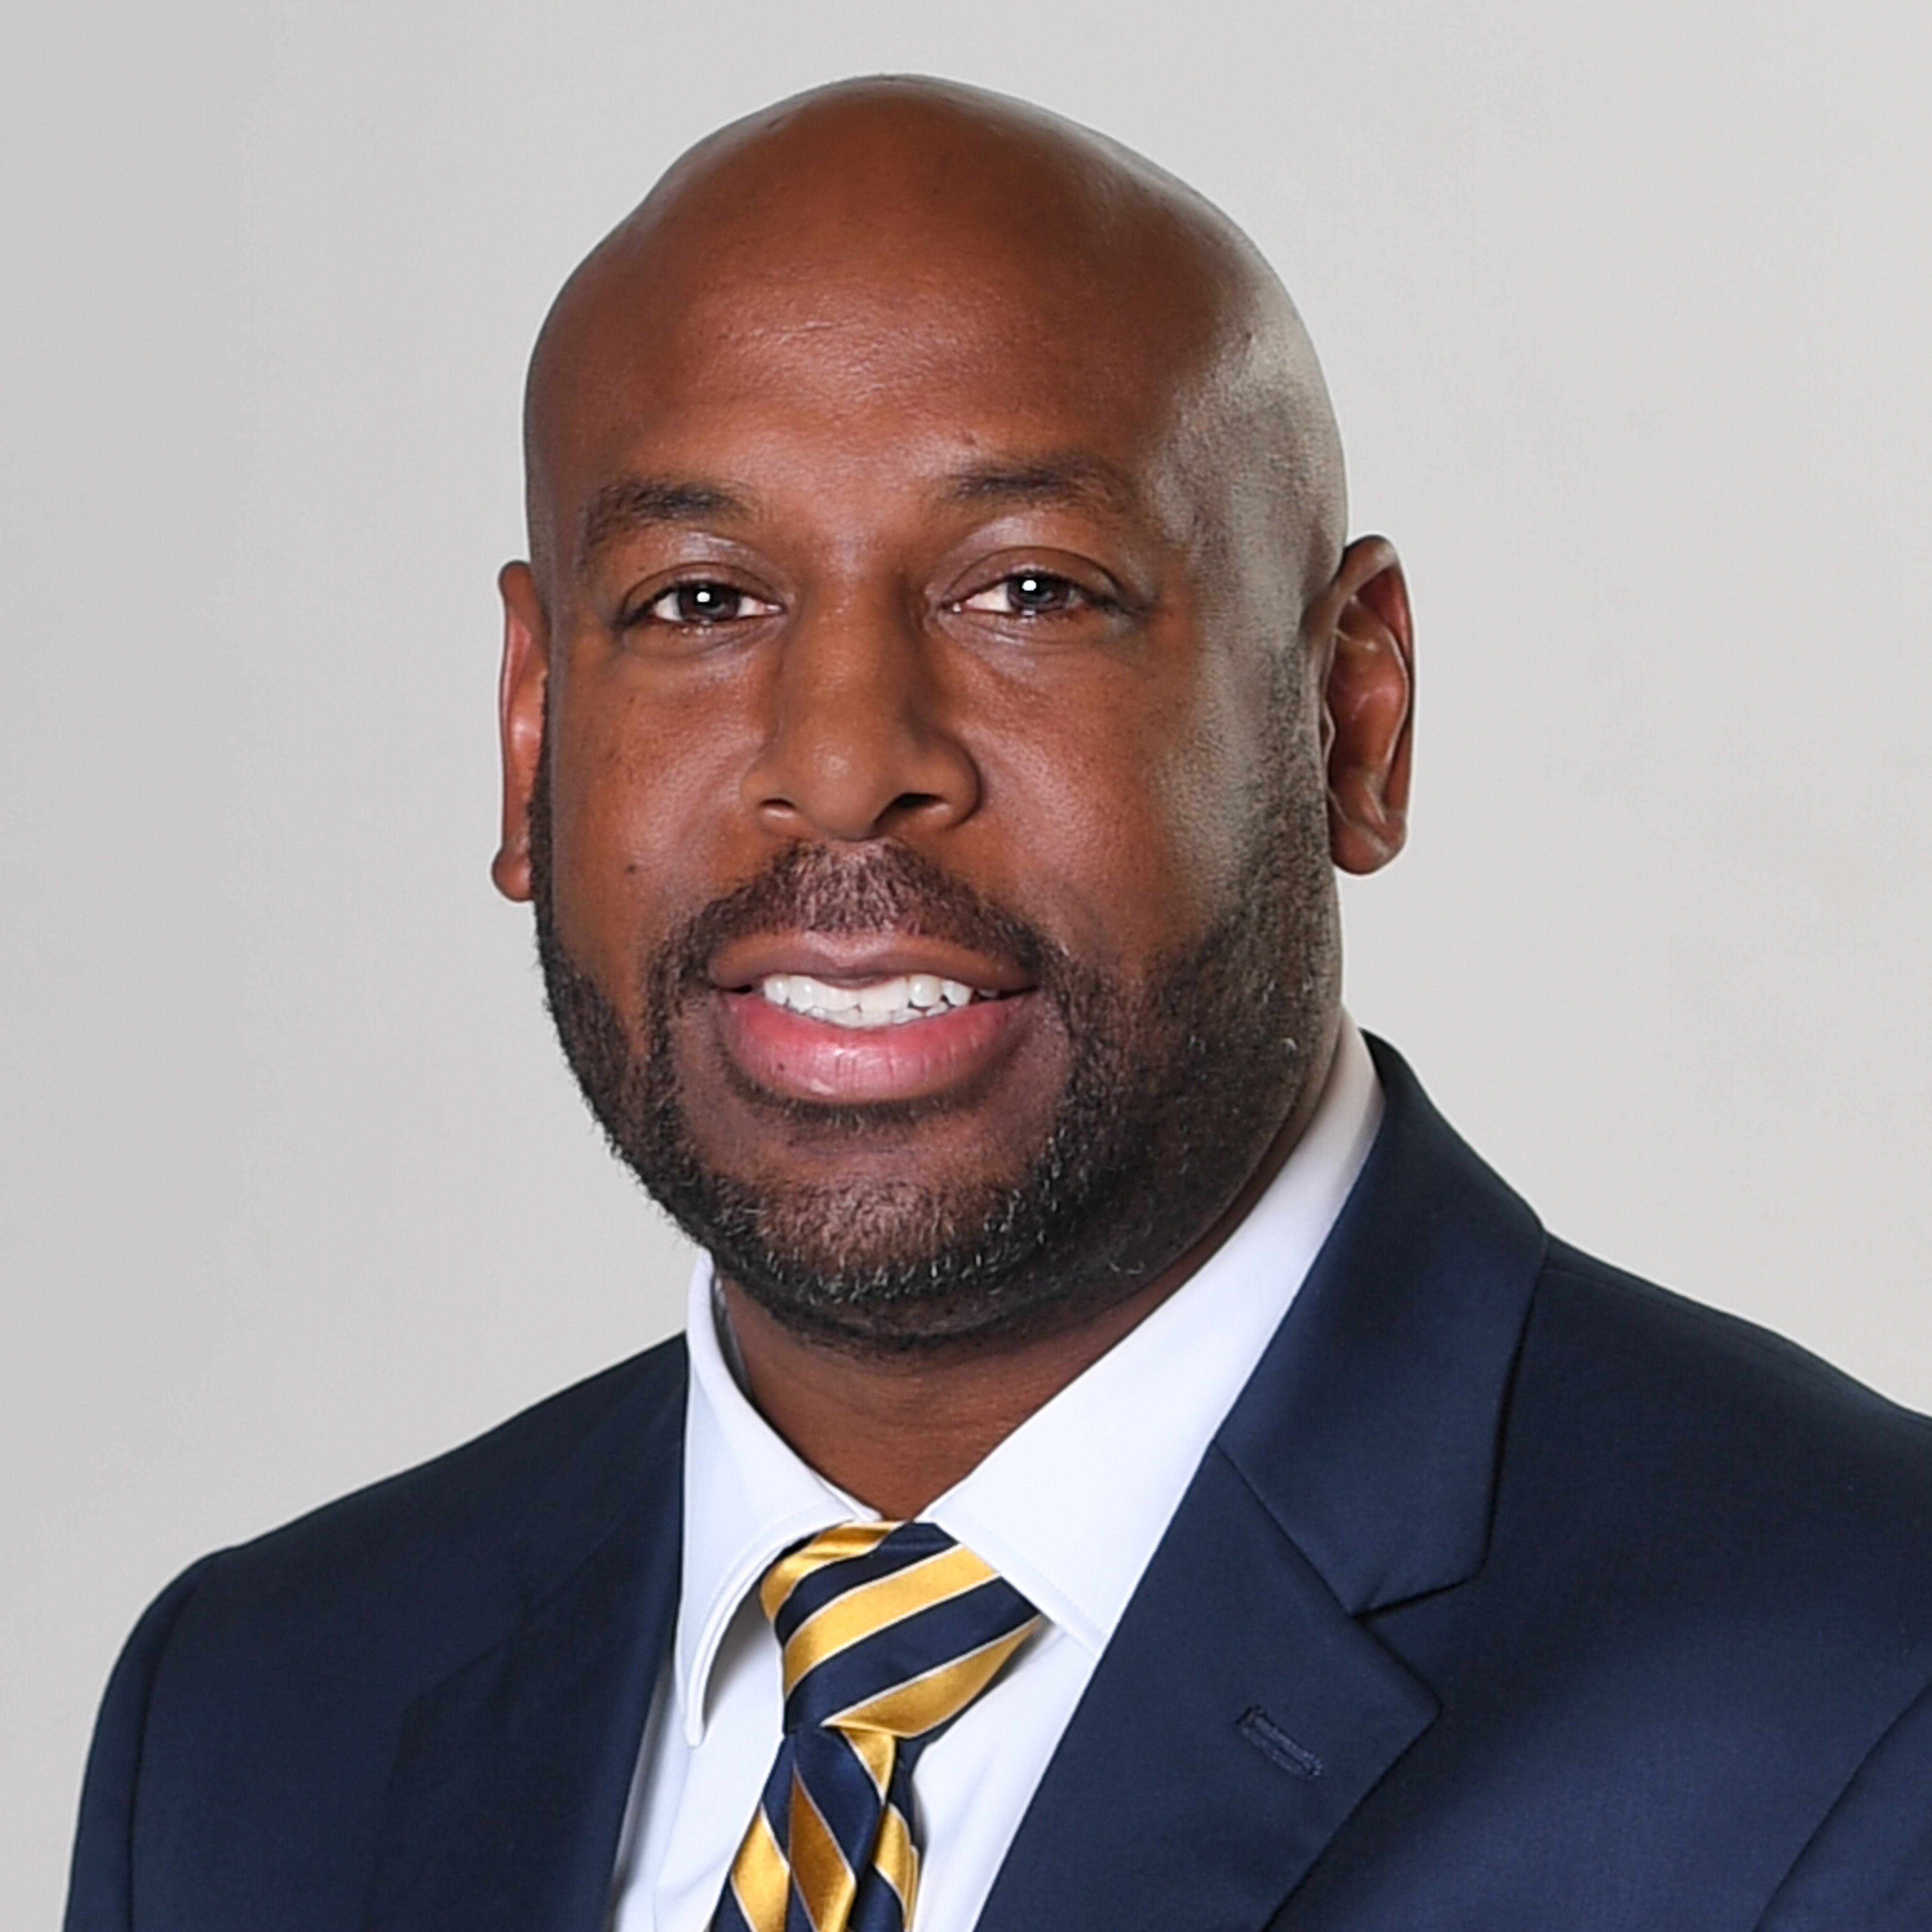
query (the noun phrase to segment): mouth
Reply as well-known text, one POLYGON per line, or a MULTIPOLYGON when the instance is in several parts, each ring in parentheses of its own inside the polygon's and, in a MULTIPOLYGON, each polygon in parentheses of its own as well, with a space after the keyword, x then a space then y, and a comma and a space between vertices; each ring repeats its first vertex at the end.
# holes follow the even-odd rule
POLYGON ((710 977, 720 1042, 728 1060, 752 1088, 784 1097, 848 1105, 934 1099, 981 1086, 1020 1046, 1036 1004, 1034 986, 1018 968, 922 940, 812 935, 803 940, 728 947, 713 962, 710 977))

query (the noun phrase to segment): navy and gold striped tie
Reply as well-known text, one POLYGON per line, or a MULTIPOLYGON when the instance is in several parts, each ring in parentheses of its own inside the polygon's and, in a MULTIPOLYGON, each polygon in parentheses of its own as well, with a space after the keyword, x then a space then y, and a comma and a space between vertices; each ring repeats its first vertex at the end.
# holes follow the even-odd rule
POLYGON ((919 1863, 912 1832, 911 1770, 919 1751, 986 1689, 1040 1620, 1031 1604, 985 1564, 933 1525, 914 1522, 842 1525, 793 1550, 772 1565, 760 1594, 782 1648, 784 1710, 782 1746, 712 1921, 712 1932, 902 1932, 912 1918, 919 1863))

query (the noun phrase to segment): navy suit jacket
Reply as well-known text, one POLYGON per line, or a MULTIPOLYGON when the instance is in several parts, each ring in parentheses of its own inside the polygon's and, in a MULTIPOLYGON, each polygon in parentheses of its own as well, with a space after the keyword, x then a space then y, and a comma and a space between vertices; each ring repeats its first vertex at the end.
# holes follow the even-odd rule
MULTIPOLYGON (((1449 1130, 1384 1049, 1385 1121, 1359 1184, 1285 1324, 1208 1452, 1048 1771, 980 1919, 982 1931, 1516 1932, 1516 1928, 1925 1932, 1932 1922, 1932 1430, 1790 1346, 1564 1249, 1449 1130)), ((684 1357, 672 1342, 562 1394, 464 1448, 191 1569, 150 1610, 107 1693, 84 1798, 68 1932, 594 1932, 603 1924, 627 1790, 676 1610, 684 1357)))

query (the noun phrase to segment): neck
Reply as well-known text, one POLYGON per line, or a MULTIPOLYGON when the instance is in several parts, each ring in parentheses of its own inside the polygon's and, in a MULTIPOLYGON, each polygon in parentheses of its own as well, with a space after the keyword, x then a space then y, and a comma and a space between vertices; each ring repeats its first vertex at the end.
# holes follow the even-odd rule
POLYGON ((936 1353, 851 1352, 786 1328, 728 1278, 720 1283, 751 1400, 794 1451, 830 1481, 887 1518, 914 1517, 963 1478, 1009 1435, 1136 1327, 1208 1261, 1264 1192, 1304 1132, 1326 1082, 1326 1060, 1245 1183, 1188 1249, 1157 1274, 1065 1328, 978 1348, 936 1353))

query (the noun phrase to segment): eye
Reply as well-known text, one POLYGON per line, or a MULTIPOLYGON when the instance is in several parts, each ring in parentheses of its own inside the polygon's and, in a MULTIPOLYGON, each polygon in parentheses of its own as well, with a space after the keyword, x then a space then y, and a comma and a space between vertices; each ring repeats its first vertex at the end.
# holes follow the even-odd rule
POLYGON ((700 628, 772 614, 778 607, 734 586, 716 580, 697 580, 677 584, 659 592, 638 610, 634 620, 700 628))
POLYGON ((982 590, 958 601, 957 609, 1010 618, 1030 619, 1052 616, 1102 605, 1106 601, 1066 578, 1040 570, 1022 570, 1010 574, 982 590))

